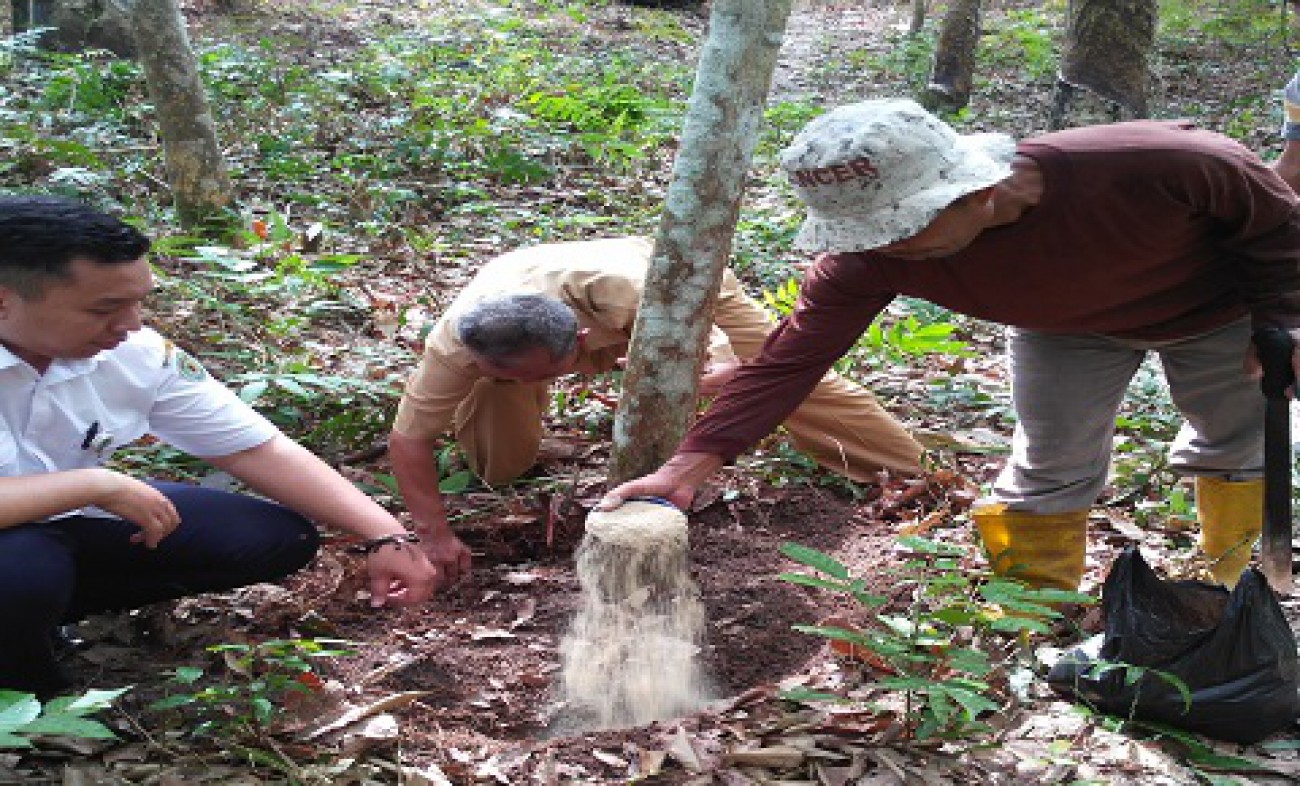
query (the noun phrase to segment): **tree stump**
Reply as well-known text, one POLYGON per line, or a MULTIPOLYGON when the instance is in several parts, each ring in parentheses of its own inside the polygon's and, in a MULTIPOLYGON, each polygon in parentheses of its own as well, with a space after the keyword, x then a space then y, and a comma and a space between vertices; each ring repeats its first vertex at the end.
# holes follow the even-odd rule
POLYGON ((1085 89, 1110 102, 1133 117, 1148 117, 1148 95, 1150 83, 1149 56, 1153 49, 1158 11, 1156 0, 1069 0, 1066 38, 1049 125, 1054 130, 1062 127, 1077 89, 1085 89))

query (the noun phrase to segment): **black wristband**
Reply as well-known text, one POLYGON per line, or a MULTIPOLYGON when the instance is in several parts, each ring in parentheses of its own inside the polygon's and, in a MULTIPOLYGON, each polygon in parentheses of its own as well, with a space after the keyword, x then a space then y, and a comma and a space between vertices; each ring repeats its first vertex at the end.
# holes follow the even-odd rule
POLYGON ((406 532, 384 535, 369 539, 348 547, 347 551, 354 554, 371 555, 386 545, 392 545, 401 550, 405 544, 415 544, 421 541, 420 536, 414 533, 406 532))

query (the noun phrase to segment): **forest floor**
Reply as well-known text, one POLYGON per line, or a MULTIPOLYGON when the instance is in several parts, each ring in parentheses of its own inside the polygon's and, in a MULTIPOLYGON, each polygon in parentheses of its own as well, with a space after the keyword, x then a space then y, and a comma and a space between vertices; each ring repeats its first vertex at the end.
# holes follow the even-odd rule
MULTIPOLYGON (((918 585, 902 566, 917 555, 897 538, 906 531, 958 548, 960 572, 979 576, 983 562, 964 511, 996 472, 1011 435, 998 329, 954 319, 969 356, 926 355, 874 368, 871 386, 934 451, 934 472, 920 481, 882 476, 878 485, 855 485, 811 469, 776 438, 723 474, 691 511, 691 567, 709 618, 702 656, 711 683, 709 701, 698 713, 637 728, 574 732, 556 693, 559 644, 579 599, 573 559, 587 512, 603 492, 614 379, 565 380, 566 411, 551 418, 545 457, 530 477, 505 489, 467 488, 449 498, 453 520, 476 556, 473 577, 419 609, 372 611, 360 599, 359 563, 332 541, 312 567, 287 582, 89 622, 81 628, 90 645, 72 660, 86 686, 135 685, 110 718, 126 741, 115 745, 62 740, 30 754, 0 754, 0 783, 467 783, 858 784, 1274 784, 1300 781, 1300 748, 1294 728, 1255 746, 1238 746, 1099 716, 1056 697, 1037 676, 1012 689, 1012 681, 1042 671, 1034 652, 1051 640, 981 639, 997 667, 988 682, 999 704, 980 733, 917 741, 905 707, 880 686, 880 663, 831 650, 823 639, 791 629, 831 618, 868 627, 871 615, 842 594, 819 592, 776 579, 797 566, 781 555, 781 544, 795 541, 832 555, 898 614, 913 608, 918 585), (203 648, 280 637, 343 639, 354 655, 319 660, 307 697, 282 699, 267 735, 218 735, 216 747, 160 724, 146 705, 166 690, 159 672, 190 666, 216 669, 221 660, 203 648), (846 703, 781 697, 791 691, 838 693, 846 703)), ((910 55, 900 36, 911 8, 873 2, 798 3, 775 81, 773 101, 821 105, 909 90, 910 55)), ((1236 45, 1190 36, 1158 53, 1153 114, 1168 118, 1195 104, 1197 118, 1270 156, 1276 152, 1273 90, 1287 79, 1294 62, 1280 39, 1236 45)), ((266 41, 315 68, 339 60, 377 33, 417 28, 431 18, 478 13, 474 0, 406 4, 372 0, 257 9, 235 20, 203 2, 189 5, 196 42, 237 35, 266 41)), ((359 287, 377 306, 365 324, 325 329, 315 339, 336 348, 324 370, 353 369, 364 348, 388 340, 418 346, 414 330, 382 325, 382 310, 437 309, 478 261, 521 239, 495 230, 431 268, 405 265, 422 251, 397 242, 375 241, 366 250, 384 262, 364 269, 359 287)), ((1183 575, 1194 567, 1193 534, 1177 502, 1180 486, 1156 483, 1157 469, 1138 466, 1157 454, 1137 451, 1092 519, 1084 591, 1096 595, 1114 556, 1136 541, 1158 569, 1183 575)), ((1012 66, 993 57, 964 125, 1022 135, 1043 130, 1053 79, 1027 54, 1012 66)), ((645 29, 638 9, 598 3, 572 21, 595 51, 645 29)), ((1053 41, 1019 4, 991 3, 986 23, 1005 42, 1053 41)), ((646 48, 647 62, 689 59, 707 17, 691 9, 656 12, 692 35, 646 48)), ((349 477, 380 490, 388 468, 380 451, 361 451, 338 460, 349 477)), ((472 237, 475 216, 406 215, 445 231, 472 237)), ((492 195, 494 208, 523 210, 541 189, 518 188, 492 195)), ((1132 423, 1167 423, 1146 398, 1125 405, 1132 423)), ((775 272, 757 261, 741 275, 754 290, 771 286, 775 272)), ((184 327, 187 316, 175 310, 157 315, 163 326, 184 327)), ((1084 99, 1078 112, 1102 117, 1106 107, 1084 99)), ((250 180, 244 199, 274 201, 250 180)), ((530 10, 554 15, 559 3, 534 3, 530 10)), ((780 200, 767 188, 755 200, 780 200)), ((231 722, 238 704, 220 709, 231 722)))

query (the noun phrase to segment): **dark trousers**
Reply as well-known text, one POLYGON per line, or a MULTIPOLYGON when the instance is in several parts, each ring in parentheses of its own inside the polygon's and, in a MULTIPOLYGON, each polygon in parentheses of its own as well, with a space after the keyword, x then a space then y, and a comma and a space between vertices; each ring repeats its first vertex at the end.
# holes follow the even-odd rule
POLYGON ((176 483, 154 483, 176 506, 182 523, 152 551, 129 540, 139 528, 120 519, 79 516, 0 529, 0 688, 49 694, 67 687, 52 651, 52 636, 57 626, 93 613, 131 609, 160 601, 282 578, 308 564, 320 544, 315 525, 285 507, 246 496, 176 483))

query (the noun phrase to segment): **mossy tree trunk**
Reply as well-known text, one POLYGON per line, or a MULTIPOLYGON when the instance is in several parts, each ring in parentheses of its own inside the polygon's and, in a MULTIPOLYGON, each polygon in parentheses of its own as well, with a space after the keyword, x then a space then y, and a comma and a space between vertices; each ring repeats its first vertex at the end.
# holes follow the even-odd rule
POLYGON ((1049 125, 1054 128, 1063 128, 1074 92, 1078 89, 1086 89, 1139 118, 1148 116, 1150 76, 1149 58, 1154 46, 1158 9, 1156 0, 1069 0, 1066 38, 1059 72, 1057 89, 1049 125))
POLYGON ((981 0, 951 0, 942 21, 928 84, 921 97, 921 103, 932 111, 956 111, 968 106, 972 90, 975 62, 981 27, 981 0))
POLYGON ((176 0, 135 0, 132 21, 151 98, 157 114, 169 183, 178 215, 183 227, 220 226, 227 222, 233 199, 233 191, 217 138, 204 87, 176 0))
POLYGON ((615 420, 610 482, 615 483, 652 472, 675 451, 696 410, 698 375, 709 333, 720 280, 730 252, 741 199, 792 0, 712 0, 708 35, 704 41, 642 300, 632 338, 620 406, 615 420))

